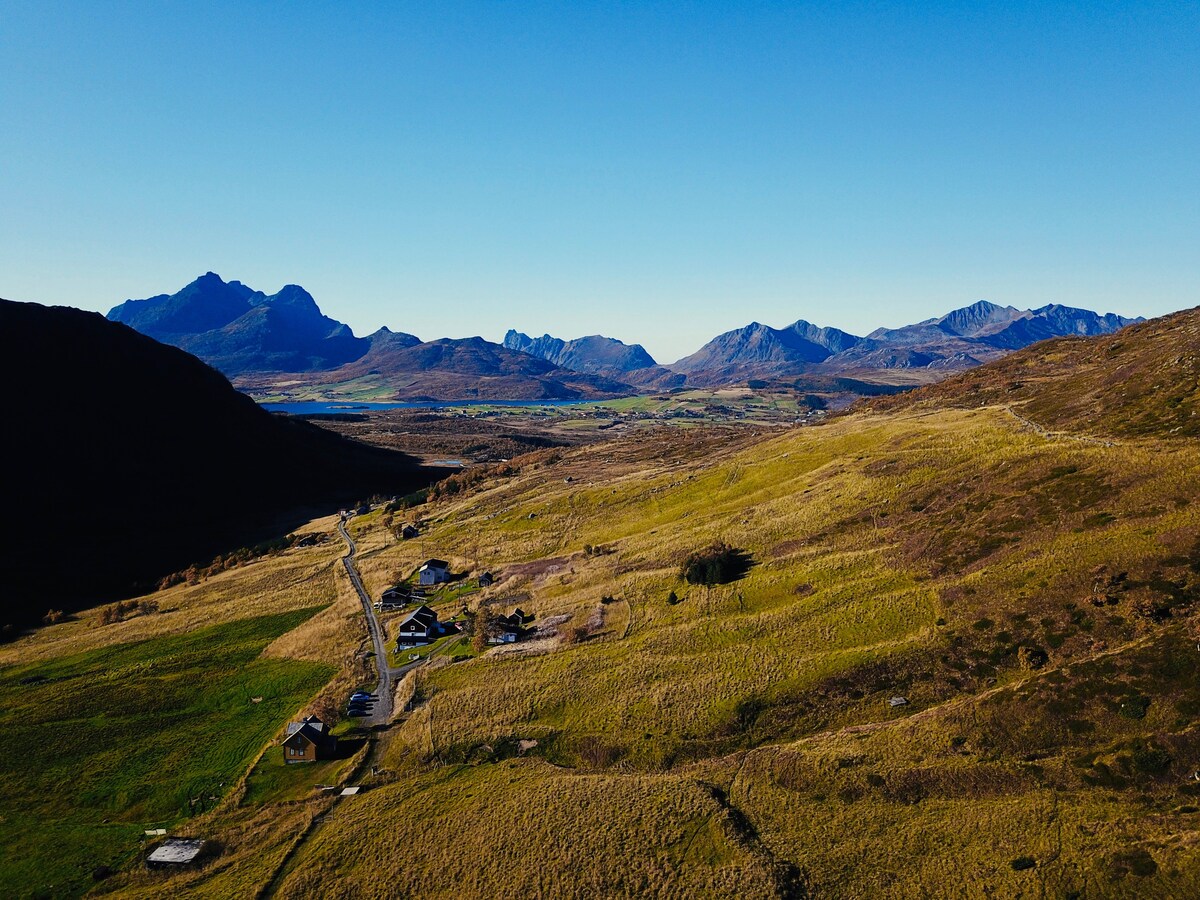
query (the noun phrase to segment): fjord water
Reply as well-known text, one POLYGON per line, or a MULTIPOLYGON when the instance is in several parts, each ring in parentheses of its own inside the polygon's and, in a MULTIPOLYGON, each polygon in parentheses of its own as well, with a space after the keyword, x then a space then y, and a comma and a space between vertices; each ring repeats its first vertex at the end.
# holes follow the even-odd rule
POLYGON ((396 409, 427 409, 468 406, 493 406, 526 407, 575 405, 587 401, 575 400, 433 400, 423 401, 360 402, 346 401, 336 403, 324 401, 264 402, 259 405, 271 412, 279 412, 295 415, 311 415, 334 414, 396 409))

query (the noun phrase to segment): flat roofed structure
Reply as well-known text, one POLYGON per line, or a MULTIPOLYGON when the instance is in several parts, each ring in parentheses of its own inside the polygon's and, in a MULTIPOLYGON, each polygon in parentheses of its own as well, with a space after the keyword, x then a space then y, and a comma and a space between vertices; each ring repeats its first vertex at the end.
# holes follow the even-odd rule
POLYGON ((182 866, 192 863, 200 853, 205 843, 203 839, 189 838, 168 838, 147 857, 147 865, 151 867, 182 866))

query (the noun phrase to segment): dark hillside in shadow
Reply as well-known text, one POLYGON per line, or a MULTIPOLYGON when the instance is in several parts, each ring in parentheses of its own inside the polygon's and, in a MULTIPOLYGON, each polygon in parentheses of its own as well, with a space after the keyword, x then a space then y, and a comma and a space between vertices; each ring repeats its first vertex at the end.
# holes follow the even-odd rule
POLYGON ((0 301, 0 370, 8 390, 3 508, 9 520, 0 568, 0 624, 34 622, 50 608, 78 609, 146 588, 163 575, 228 550, 276 536, 319 511, 374 494, 406 494, 444 475, 443 470, 424 468, 404 454, 365 446, 301 421, 272 415, 232 388, 224 376, 192 356, 97 315, 70 308, 0 301))

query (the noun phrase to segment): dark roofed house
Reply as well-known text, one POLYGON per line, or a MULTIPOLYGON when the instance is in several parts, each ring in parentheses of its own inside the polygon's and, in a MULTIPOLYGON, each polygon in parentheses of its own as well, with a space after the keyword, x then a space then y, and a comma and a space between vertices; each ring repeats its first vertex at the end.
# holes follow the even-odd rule
POLYGON ((421 606, 403 619, 397 626, 396 649, 410 648, 420 644, 426 644, 438 639, 445 631, 444 626, 438 622, 437 614, 427 606, 421 606))
POLYGON ((331 758, 336 752, 337 738, 330 733, 327 725, 314 715, 309 715, 300 721, 288 723, 287 734, 282 743, 285 761, 287 764, 309 762, 331 758))
POLYGON ((403 607, 409 601, 410 597, 408 589, 403 586, 396 586, 382 592, 380 600, 376 607, 383 609, 392 609, 403 607))
POLYGON ((491 572, 484 572, 479 577, 479 584, 481 588, 488 587, 492 585, 495 579, 491 572))
POLYGON ((419 568, 419 584, 428 585, 444 583, 449 580, 449 563, 439 559, 429 559, 419 568))
POLYGON ((406 540, 414 538, 419 535, 418 529, 413 525, 409 523, 405 523, 400 532, 401 538, 406 540))

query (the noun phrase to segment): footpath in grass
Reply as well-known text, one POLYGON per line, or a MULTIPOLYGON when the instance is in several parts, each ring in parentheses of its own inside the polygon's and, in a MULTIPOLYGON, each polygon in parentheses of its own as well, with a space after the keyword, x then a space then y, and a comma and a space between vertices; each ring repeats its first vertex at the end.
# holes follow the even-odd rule
POLYGON ((266 645, 320 610, 321 606, 282 614, 245 619, 189 633, 125 644, 6 670, 0 676, 0 725, 8 752, 0 755, 0 891, 8 896, 80 894, 92 884, 92 871, 101 866, 120 867, 135 855, 144 828, 176 828, 183 819, 210 808, 240 776, 265 743, 333 674, 332 667, 308 662, 257 658, 266 645))

